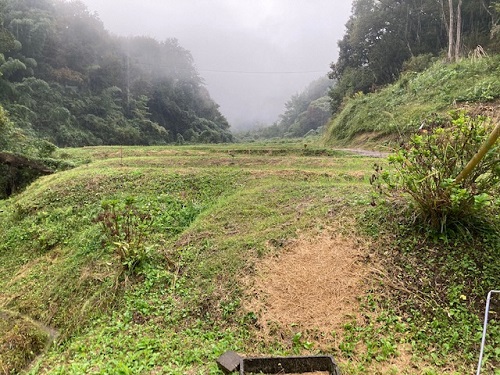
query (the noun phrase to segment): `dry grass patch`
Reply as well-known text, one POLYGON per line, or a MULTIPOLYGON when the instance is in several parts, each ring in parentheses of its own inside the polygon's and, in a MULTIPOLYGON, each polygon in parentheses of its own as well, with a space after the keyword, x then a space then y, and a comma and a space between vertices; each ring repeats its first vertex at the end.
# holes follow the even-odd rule
POLYGON ((251 286, 251 297, 247 303, 246 308, 257 313, 262 334, 271 336, 272 326, 295 327, 308 331, 319 331, 326 334, 339 331, 347 320, 357 316, 359 310, 358 297, 364 294, 366 287, 366 280, 369 273, 369 266, 363 261, 365 252, 363 242, 327 231, 315 238, 301 238, 289 244, 280 255, 263 260, 257 267, 257 275, 251 286))
POLYGON ((25 317, 5 310, 0 310, 0 375, 7 375, 20 373, 39 354, 46 350, 51 341, 56 337, 57 333, 48 327, 43 327, 38 323, 36 323, 25 317))
MULTIPOLYGON (((359 342, 356 355, 351 358, 344 357, 339 351, 339 344, 345 339, 344 325, 355 320, 360 327, 366 324, 369 312, 360 306, 360 301, 381 282, 377 274, 379 266, 371 253, 371 244, 361 237, 354 235, 350 236, 346 227, 341 227, 337 230, 329 229, 312 238, 303 236, 296 240, 287 242, 280 254, 266 258, 256 265, 256 276, 251 280, 247 281, 249 297, 244 306, 247 311, 253 311, 257 316, 258 337, 264 342, 282 341, 285 345, 295 347, 293 341, 297 332, 301 333, 302 346, 298 348, 302 354, 304 349, 333 353, 346 374, 359 374, 359 367, 364 369, 362 373, 381 374, 417 374, 426 364, 414 357, 411 345, 403 343, 397 344, 397 351, 383 360, 364 362, 363 358, 368 349, 365 342, 359 342), (312 342, 311 347, 302 344, 312 342)), ((377 318, 372 316, 373 322, 377 318)))

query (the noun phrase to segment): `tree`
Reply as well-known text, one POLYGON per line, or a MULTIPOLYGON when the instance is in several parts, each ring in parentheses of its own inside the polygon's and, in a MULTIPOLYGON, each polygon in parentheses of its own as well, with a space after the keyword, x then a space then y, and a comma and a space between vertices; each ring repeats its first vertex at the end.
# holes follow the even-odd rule
MULTIPOLYGON (((453 0, 448 0, 448 14, 449 20, 445 25, 448 32, 448 50, 447 57, 448 61, 455 61, 459 59, 460 55, 461 41, 462 23, 462 0, 458 0, 456 11, 455 12, 453 0)), ((445 16, 444 11, 445 7, 443 1, 445 0, 441 0, 441 5, 443 13, 443 20, 445 20, 445 16)))
POLYGON ((11 134, 13 127, 3 107, 0 104, 0 150, 6 150, 11 148, 10 142, 11 134))
MULTIPOLYGON (((499 22, 500 8, 500 0, 495 0, 497 1, 492 2, 491 6, 486 9, 489 13, 491 17, 493 26, 491 30, 491 39, 493 40, 500 41, 500 26, 499 22)), ((500 43, 497 43, 497 45, 500 44, 500 43)))

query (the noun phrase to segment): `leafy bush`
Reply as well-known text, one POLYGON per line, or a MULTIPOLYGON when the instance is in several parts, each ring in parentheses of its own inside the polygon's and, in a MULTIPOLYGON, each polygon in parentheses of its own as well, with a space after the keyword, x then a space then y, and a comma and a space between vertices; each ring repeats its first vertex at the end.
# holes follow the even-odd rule
POLYGON ((148 257, 150 250, 146 243, 146 239, 151 230, 152 216, 145 212, 141 212, 136 205, 134 197, 127 197, 123 202, 116 200, 111 200, 103 201, 101 206, 102 210, 95 221, 100 223, 107 240, 108 244, 112 246, 119 258, 124 270, 131 274, 137 273, 148 257))
POLYGON ((394 168, 393 172, 384 171, 378 166, 372 182, 380 193, 393 197, 404 198, 423 221, 442 233, 451 225, 462 224, 473 219, 485 219, 495 217, 499 209, 500 155, 498 143, 492 148, 469 176, 459 183, 454 180, 485 141, 493 127, 491 121, 483 116, 472 117, 462 112, 454 112, 449 119, 443 119, 435 116, 427 126, 430 130, 424 130, 419 134, 415 135, 398 151, 388 158, 394 168))
POLYGON ((403 63, 403 72, 422 72, 429 68, 437 59, 433 56, 432 52, 427 54, 423 54, 411 57, 411 58, 403 63))

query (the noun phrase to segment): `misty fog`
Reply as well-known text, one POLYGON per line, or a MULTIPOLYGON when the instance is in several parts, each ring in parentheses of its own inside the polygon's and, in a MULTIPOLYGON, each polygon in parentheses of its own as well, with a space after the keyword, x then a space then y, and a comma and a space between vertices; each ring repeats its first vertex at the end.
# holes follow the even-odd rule
POLYGON ((181 45, 192 53, 197 70, 204 80, 212 98, 220 105, 220 111, 226 116, 234 131, 259 124, 270 124, 278 119, 284 108, 284 104, 291 96, 305 88, 307 84, 328 72, 330 63, 337 59, 337 42, 343 35, 350 12, 352 0, 220 0, 83 0, 91 12, 97 12, 106 29, 115 34, 124 36, 147 35, 160 41, 176 37, 181 45))

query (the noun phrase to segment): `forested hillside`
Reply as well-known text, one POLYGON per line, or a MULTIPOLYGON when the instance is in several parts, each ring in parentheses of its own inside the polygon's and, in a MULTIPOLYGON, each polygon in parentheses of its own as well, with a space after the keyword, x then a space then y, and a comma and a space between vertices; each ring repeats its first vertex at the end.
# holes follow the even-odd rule
MULTIPOLYGON (((421 126, 434 121, 440 116, 451 110, 470 107, 474 103, 492 102, 500 96, 499 75, 500 29, 499 23, 500 5, 499 0, 397 1, 355 0, 353 5, 351 17, 346 25, 346 32, 339 44, 339 58, 331 67, 329 75, 336 83, 330 92, 333 119, 328 126, 325 141, 329 144, 365 144, 371 140, 380 143, 382 139, 400 137, 415 131, 421 126)), ((488 106, 481 114, 498 117, 498 105, 488 106)))
MULTIPOLYGON (((180 46, 176 39, 168 39, 160 42, 148 37, 123 38, 110 35, 96 14, 90 13, 82 3, 44 0, 1 0, 0 5, 0 103, 7 111, 12 123, 11 135, 17 133, 17 141, 29 139, 43 139, 60 146, 73 146, 111 144, 161 144, 186 141, 212 143, 232 141, 228 123, 218 110, 218 106, 211 98, 195 68, 191 53, 180 46)), ((9 143, 1 146, 9 150, 9 143)))
POLYGON ((407 71, 393 84, 387 86, 377 92, 368 94, 358 93, 352 97, 344 99, 343 106, 331 122, 325 135, 326 144, 352 144, 357 143, 364 145, 368 142, 373 146, 383 140, 400 140, 417 131, 434 127, 451 111, 463 109, 498 120, 500 115, 498 99, 500 98, 500 54, 475 60, 465 59, 459 62, 450 64, 438 61, 423 72, 407 71))
POLYGON ((285 105, 286 109, 279 121, 271 126, 248 132, 240 137, 245 140, 284 137, 301 137, 322 127, 333 114, 333 124, 328 126, 327 143, 335 139, 350 140, 353 134, 373 131, 389 134, 421 122, 435 110, 445 111, 458 101, 478 101, 491 100, 500 95, 496 78, 498 62, 494 59, 473 67, 443 67, 443 72, 435 63, 439 61, 450 64, 466 59, 477 61, 485 57, 497 55, 500 51, 500 0, 390 0, 386 1, 370 0, 354 0, 351 14, 343 38, 338 42, 339 56, 329 72, 330 84, 324 78, 312 82, 302 93, 294 95, 285 105), (421 78, 416 87, 408 88, 409 83, 414 82, 415 76, 432 67, 429 74, 439 76, 436 81, 429 77, 421 78), (384 92, 372 103, 366 104, 365 94, 384 92), (411 110, 398 106, 403 96, 408 101, 404 104, 411 110), (459 88, 461 79, 469 79, 468 86, 459 88), (401 78, 399 86, 392 88, 387 87, 401 78), (446 90, 446 94, 437 92, 440 88, 446 90), (330 104, 330 114, 326 109, 326 104, 330 104), (411 105, 424 101, 425 105, 411 105))
POLYGON ((471 55, 477 47, 481 46, 480 50, 492 54, 500 52, 500 34, 498 28, 500 0, 427 0, 411 1, 389 0, 385 1, 371 0, 354 0, 351 17, 346 25, 346 32, 339 44, 339 58, 331 67, 330 77, 336 79, 337 83, 331 94, 333 111, 338 112, 345 96, 350 96, 359 92, 366 93, 375 91, 382 86, 394 82, 409 63, 412 70, 425 69, 428 65, 424 62, 434 56, 444 56, 450 62, 471 55), (420 57, 427 54, 427 59, 420 57))

